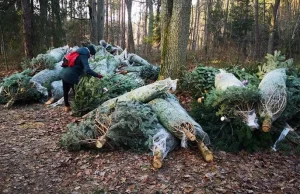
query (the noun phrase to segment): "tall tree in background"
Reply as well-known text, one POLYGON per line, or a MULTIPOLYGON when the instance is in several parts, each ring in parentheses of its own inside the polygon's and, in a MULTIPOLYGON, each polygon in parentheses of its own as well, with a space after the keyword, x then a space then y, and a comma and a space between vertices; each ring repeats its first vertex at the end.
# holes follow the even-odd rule
POLYGON ((51 0, 52 21, 52 46, 55 47, 59 47, 62 45, 63 45, 65 39, 65 35, 64 31, 62 27, 62 22, 60 14, 60 5, 58 0, 51 0))
POLYGON ((127 48, 129 52, 134 53, 135 53, 134 39, 133 36, 132 21, 131 17, 132 9, 132 0, 125 0, 126 6, 127 6, 128 20, 128 24, 127 41, 127 48))
POLYGON ((88 3, 89 10, 90 24, 91 22, 90 38, 91 42, 95 44, 96 43, 98 38, 96 37, 98 36, 97 31, 97 10, 96 1, 94 0, 89 0, 89 5, 88 3))
POLYGON ((196 45, 198 41, 199 26, 200 24, 199 19, 200 21, 200 0, 197 0, 196 6, 195 9, 195 18, 193 27, 192 46, 192 50, 195 51, 196 49, 196 45))
POLYGON ((161 60, 161 65, 160 78, 165 78, 169 77, 173 78, 181 78, 183 71, 186 67, 186 52, 189 34, 189 28, 191 8, 191 4, 192 0, 184 0, 186 1, 178 0, 162 0, 162 4, 161 21, 162 30, 161 60))
POLYGON ((268 48, 267 52, 270 54, 274 53, 273 52, 274 44, 274 37, 276 28, 277 18, 277 12, 280 4, 280 0, 275 0, 275 4, 273 5, 272 6, 272 16, 270 26, 269 38, 268 43, 268 48))
POLYGON ((146 0, 148 1, 149 13, 148 31, 148 36, 147 53, 151 52, 150 51, 152 46, 153 37, 154 21, 153 5, 153 4, 152 0, 146 0))
POLYGON ((32 33, 32 19, 30 7, 30 2, 27 0, 21 0, 22 11, 23 25, 24 42, 24 46, 25 54, 27 58, 33 58, 33 50, 32 33))
POLYGON ((126 40, 125 35, 126 31, 125 26, 125 0, 121 0, 122 14, 121 12, 122 17, 121 26, 121 47, 124 48, 126 47, 126 40))
POLYGON ((259 1, 257 0, 255 0, 255 56, 258 57, 260 52, 260 48, 259 33, 259 1))
POLYGON ((46 50, 48 44, 47 39, 48 36, 46 34, 47 18, 48 1, 49 0, 39 0, 40 6, 40 28, 39 32, 41 33, 40 38, 40 47, 42 51, 45 50, 46 50))
POLYGON ((97 42, 98 42, 103 39, 104 39, 104 26, 105 10, 105 5, 104 0, 98 0, 97 7, 98 12, 97 15, 97 27, 98 37, 97 42))
POLYGON ((106 17, 105 32, 106 33, 105 36, 105 40, 108 40, 109 38, 109 30, 108 25, 109 27, 108 18, 108 12, 109 14, 108 9, 108 3, 109 5, 108 0, 106 0, 106 7, 105 11, 106 17))

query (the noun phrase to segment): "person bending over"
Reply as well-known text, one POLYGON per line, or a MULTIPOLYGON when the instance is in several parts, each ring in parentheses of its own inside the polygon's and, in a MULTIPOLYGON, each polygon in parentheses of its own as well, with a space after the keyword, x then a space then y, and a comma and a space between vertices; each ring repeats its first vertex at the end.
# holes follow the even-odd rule
POLYGON ((68 99, 68 94, 71 88, 73 88, 72 89, 75 95, 74 85, 79 83, 80 78, 83 74, 87 74, 92 76, 97 77, 100 79, 102 78, 102 75, 95 72, 90 68, 88 60, 91 56, 91 55, 95 55, 96 51, 93 45, 89 45, 86 47, 82 47, 74 51, 78 53, 78 55, 76 58, 73 66, 64 66, 59 75, 62 80, 63 86, 64 99, 65 107, 65 111, 68 112, 71 110, 70 105, 68 99))

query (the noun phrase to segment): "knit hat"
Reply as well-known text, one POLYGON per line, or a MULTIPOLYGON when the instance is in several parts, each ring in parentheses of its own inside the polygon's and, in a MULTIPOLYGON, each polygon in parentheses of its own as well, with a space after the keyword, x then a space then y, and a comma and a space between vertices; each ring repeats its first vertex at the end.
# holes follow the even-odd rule
POLYGON ((93 45, 88 45, 87 47, 89 50, 91 55, 95 55, 96 51, 93 45))

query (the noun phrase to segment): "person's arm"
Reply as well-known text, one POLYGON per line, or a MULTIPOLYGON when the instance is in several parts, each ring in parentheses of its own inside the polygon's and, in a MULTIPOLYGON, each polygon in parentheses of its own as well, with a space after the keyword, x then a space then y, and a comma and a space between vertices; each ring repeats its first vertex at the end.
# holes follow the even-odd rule
POLYGON ((83 65, 84 69, 84 73, 88 74, 95 77, 102 78, 102 75, 95 72, 91 69, 90 68, 88 61, 88 57, 84 55, 82 55, 81 58, 81 62, 83 65))

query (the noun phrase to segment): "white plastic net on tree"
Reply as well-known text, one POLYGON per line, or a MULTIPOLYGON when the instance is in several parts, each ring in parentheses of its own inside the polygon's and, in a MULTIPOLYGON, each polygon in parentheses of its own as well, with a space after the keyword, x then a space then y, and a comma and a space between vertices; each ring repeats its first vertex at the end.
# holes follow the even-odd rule
POLYGON ((178 138, 181 139, 181 147, 187 147, 187 140, 194 141, 198 139, 208 145, 210 142, 208 135, 202 130, 201 126, 197 123, 181 108, 180 109, 180 104, 176 104, 176 100, 171 103, 168 101, 172 101, 171 99, 167 100, 160 98, 156 98, 148 103, 157 115, 159 120, 166 129, 167 129, 178 138))
POLYGON ((35 75, 31 78, 30 82, 33 83, 36 88, 43 96, 48 97, 48 88, 44 86, 49 85, 50 87, 50 84, 54 81, 60 80, 59 73, 61 71, 62 67, 61 68, 62 61, 55 64, 55 68, 53 69, 46 69, 41 71, 35 75))
POLYGON ((215 78, 215 88, 218 90, 222 90, 222 91, 226 90, 227 87, 233 86, 244 87, 244 86, 241 81, 236 78, 232 73, 227 73, 226 71, 222 70, 219 71, 221 72, 217 74, 215 78))
MULTIPOLYGON (((238 102, 236 106, 234 111, 235 115, 240 117, 248 126, 254 129, 256 129, 259 127, 257 121, 256 114, 254 109, 254 105, 253 103, 249 104, 248 103, 238 102)), ((215 86, 217 90, 226 91, 228 87, 239 87, 247 89, 240 80, 237 79, 232 73, 228 73, 223 70, 222 69, 220 73, 216 75, 215 80, 215 86)))
POLYGON ((55 81, 51 83, 51 95, 52 97, 55 101, 58 100, 63 97, 63 89, 62 82, 60 79, 59 81, 55 81))
POLYGON ((261 95, 260 104, 260 115, 265 118, 263 125, 263 130, 265 131, 269 131, 271 127, 272 122, 276 120, 281 114, 284 110, 286 106, 287 102, 286 81, 287 76, 286 75, 286 69, 284 68, 279 68, 281 69, 276 69, 266 74, 261 82, 260 81, 259 87, 261 95))

